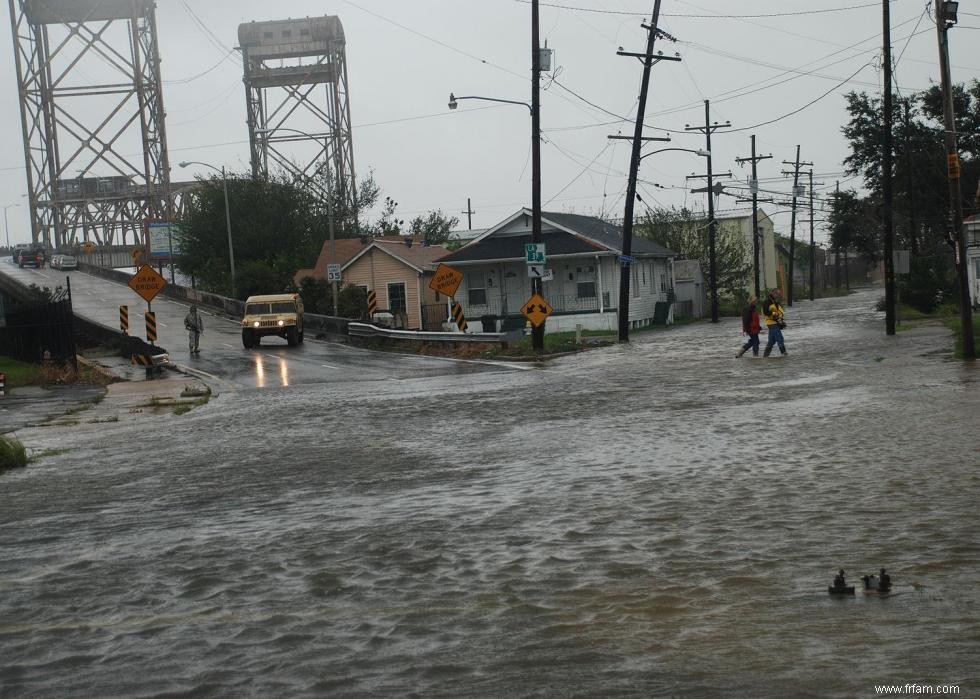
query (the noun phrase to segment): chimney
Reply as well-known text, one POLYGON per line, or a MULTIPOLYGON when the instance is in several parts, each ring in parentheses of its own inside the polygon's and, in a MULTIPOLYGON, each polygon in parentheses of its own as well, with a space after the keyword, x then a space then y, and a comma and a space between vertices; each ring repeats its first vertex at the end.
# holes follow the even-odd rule
POLYGON ((410 236, 405 238, 404 243, 410 249, 413 245, 414 239, 410 236))
POLYGON ((366 245, 370 242, 370 237, 367 235, 361 235, 360 237, 360 241, 362 245, 366 245))

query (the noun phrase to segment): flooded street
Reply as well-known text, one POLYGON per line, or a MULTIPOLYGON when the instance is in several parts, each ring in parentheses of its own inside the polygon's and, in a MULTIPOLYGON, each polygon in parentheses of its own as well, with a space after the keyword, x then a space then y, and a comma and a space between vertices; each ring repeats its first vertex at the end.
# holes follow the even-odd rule
POLYGON ((787 357, 733 359, 741 341, 737 319, 633 334, 633 343, 559 359, 530 371, 453 372, 410 378, 339 381, 226 392, 188 414, 43 433, 47 448, 67 450, 0 479, 0 696, 395 696, 498 697, 524 696, 873 697, 875 684, 959 685, 962 697, 980 693, 980 525, 976 516, 980 494, 980 369, 950 359, 951 338, 944 327, 921 328, 886 338, 873 291, 788 308, 787 357), (853 584, 884 566, 892 575, 894 594, 831 598, 826 589, 839 567, 853 584))

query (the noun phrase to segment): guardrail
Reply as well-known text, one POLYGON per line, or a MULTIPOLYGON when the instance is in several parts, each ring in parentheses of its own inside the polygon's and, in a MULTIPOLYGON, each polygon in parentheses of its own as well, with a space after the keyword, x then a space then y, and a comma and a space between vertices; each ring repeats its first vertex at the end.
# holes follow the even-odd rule
POLYGON ((506 333, 466 333, 395 330, 364 323, 352 322, 348 324, 348 333, 351 337, 368 338, 414 342, 484 343, 494 344, 501 343, 510 343, 519 341, 522 336, 522 331, 517 331, 506 333))

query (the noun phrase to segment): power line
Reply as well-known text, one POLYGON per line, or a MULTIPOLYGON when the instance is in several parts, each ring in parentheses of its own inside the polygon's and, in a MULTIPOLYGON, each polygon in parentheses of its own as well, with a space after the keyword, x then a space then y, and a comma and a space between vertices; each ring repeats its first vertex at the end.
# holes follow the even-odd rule
MULTIPOLYGON (((868 3, 868 4, 816 10, 790 12, 744 15, 723 15, 709 14, 705 15, 674 13, 663 13, 661 17, 706 19, 726 19, 779 17, 800 16, 841 12, 878 6, 878 3, 868 3)), ((625 16, 640 16, 645 17, 646 13, 598 9, 540 2, 539 6, 574 11, 598 14, 607 14, 625 16)), ((514 0, 524 4, 529 4, 531 0, 514 0)))

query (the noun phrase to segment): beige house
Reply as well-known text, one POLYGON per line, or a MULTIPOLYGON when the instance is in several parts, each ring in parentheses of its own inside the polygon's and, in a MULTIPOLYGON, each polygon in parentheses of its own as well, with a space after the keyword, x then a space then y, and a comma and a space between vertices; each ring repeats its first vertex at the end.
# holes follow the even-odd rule
POLYGON ((342 265, 343 283, 361 287, 368 291, 375 291, 379 312, 386 311, 391 314, 395 327, 414 330, 442 330, 442 324, 448 317, 447 298, 429 289, 429 283, 437 266, 436 259, 445 255, 448 251, 441 245, 427 246, 409 235, 365 240, 360 249, 342 265))

